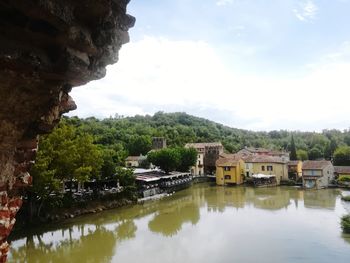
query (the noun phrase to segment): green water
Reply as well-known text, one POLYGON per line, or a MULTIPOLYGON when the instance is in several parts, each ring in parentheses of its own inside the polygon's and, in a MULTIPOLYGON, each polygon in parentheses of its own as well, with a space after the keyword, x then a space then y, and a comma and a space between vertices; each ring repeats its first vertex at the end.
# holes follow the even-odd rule
POLYGON ((112 210, 89 216, 77 218, 63 224, 36 230, 32 234, 13 241, 8 262, 49 263, 81 262, 164 263, 173 262, 188 263, 199 262, 203 263, 222 262, 254 263, 295 262, 345 262, 350 262, 350 236, 341 235, 340 218, 344 213, 350 213, 349 205, 340 200, 340 190, 330 189, 314 191, 305 191, 290 187, 268 188, 227 188, 212 186, 208 184, 199 184, 162 200, 120 209, 112 210))

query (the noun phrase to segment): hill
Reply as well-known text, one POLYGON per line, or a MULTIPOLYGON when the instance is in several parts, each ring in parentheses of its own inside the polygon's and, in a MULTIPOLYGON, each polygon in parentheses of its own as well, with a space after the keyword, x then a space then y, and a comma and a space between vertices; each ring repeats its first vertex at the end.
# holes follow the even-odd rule
POLYGON ((208 142, 221 141, 228 152, 234 152, 246 146, 261 147, 272 149, 280 149, 289 150, 291 141, 292 133, 294 138, 297 150, 304 151, 308 154, 310 159, 323 158, 329 159, 337 147, 344 145, 350 145, 350 131, 328 130, 324 130, 320 133, 312 132, 290 131, 283 130, 266 132, 258 132, 234 128, 223 125, 210 120, 189 115, 181 112, 169 113, 157 112, 152 116, 148 115, 144 116, 137 115, 133 117, 126 117, 118 116, 100 120, 93 117, 83 119, 76 117, 65 117, 63 122, 76 127, 78 131, 90 134, 94 137, 95 143, 110 147, 119 151, 124 151, 124 155, 128 154, 133 155, 145 154, 151 147, 151 137, 166 137, 168 146, 182 146, 186 143, 191 142, 208 142))

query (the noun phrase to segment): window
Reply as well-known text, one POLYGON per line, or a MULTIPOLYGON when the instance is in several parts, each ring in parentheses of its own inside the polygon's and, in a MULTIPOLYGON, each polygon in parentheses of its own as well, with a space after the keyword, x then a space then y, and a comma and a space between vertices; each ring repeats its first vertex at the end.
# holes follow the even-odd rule
POLYGON ((261 170, 264 171, 265 171, 265 166, 261 166, 261 170))
POLYGON ((224 171, 230 171, 232 169, 229 167, 224 167, 224 171))
POLYGON ((267 171, 273 171, 273 166, 267 166, 267 171))
POLYGON ((198 164, 199 165, 201 165, 201 161, 199 159, 198 164))
POLYGON ((224 177, 226 181, 226 179, 230 180, 231 178, 231 176, 230 175, 225 175, 224 177))

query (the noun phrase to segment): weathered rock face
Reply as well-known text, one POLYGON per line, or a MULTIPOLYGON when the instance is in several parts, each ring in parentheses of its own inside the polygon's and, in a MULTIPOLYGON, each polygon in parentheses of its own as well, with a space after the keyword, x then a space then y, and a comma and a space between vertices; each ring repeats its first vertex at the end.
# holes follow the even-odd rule
POLYGON ((38 142, 38 134, 49 133, 58 122, 62 114, 76 108, 74 101, 68 94, 72 87, 84 84, 92 80, 104 77, 106 70, 106 65, 117 62, 120 46, 129 41, 128 30, 134 23, 134 18, 126 14, 127 0, 0 0, 0 180, 0 262, 5 262, 8 248, 6 240, 15 222, 15 216, 21 205, 22 201, 20 195, 22 189, 32 182, 28 170, 34 161, 38 142))

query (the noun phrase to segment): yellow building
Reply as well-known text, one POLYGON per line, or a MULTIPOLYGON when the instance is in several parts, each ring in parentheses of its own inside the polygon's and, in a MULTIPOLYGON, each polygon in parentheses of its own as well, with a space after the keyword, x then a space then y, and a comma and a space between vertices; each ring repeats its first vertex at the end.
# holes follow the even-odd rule
POLYGON ((244 168, 245 166, 244 162, 241 158, 237 157, 239 156, 226 154, 224 155, 219 157, 219 158, 216 162, 216 181, 217 185, 221 185, 234 184, 238 185, 243 183, 244 181, 244 176, 245 172, 244 168))
POLYGON ((281 180, 288 180, 288 171, 287 164, 281 157, 265 156, 252 156, 245 158, 245 161, 246 167, 249 167, 250 171, 248 171, 250 175, 256 174, 273 175, 276 177, 276 181, 278 186, 280 184, 281 180))
POLYGON ((292 180, 298 181, 302 176, 302 161, 298 160, 294 160, 296 161, 290 161, 287 163, 288 167, 288 177, 291 181, 292 180))

